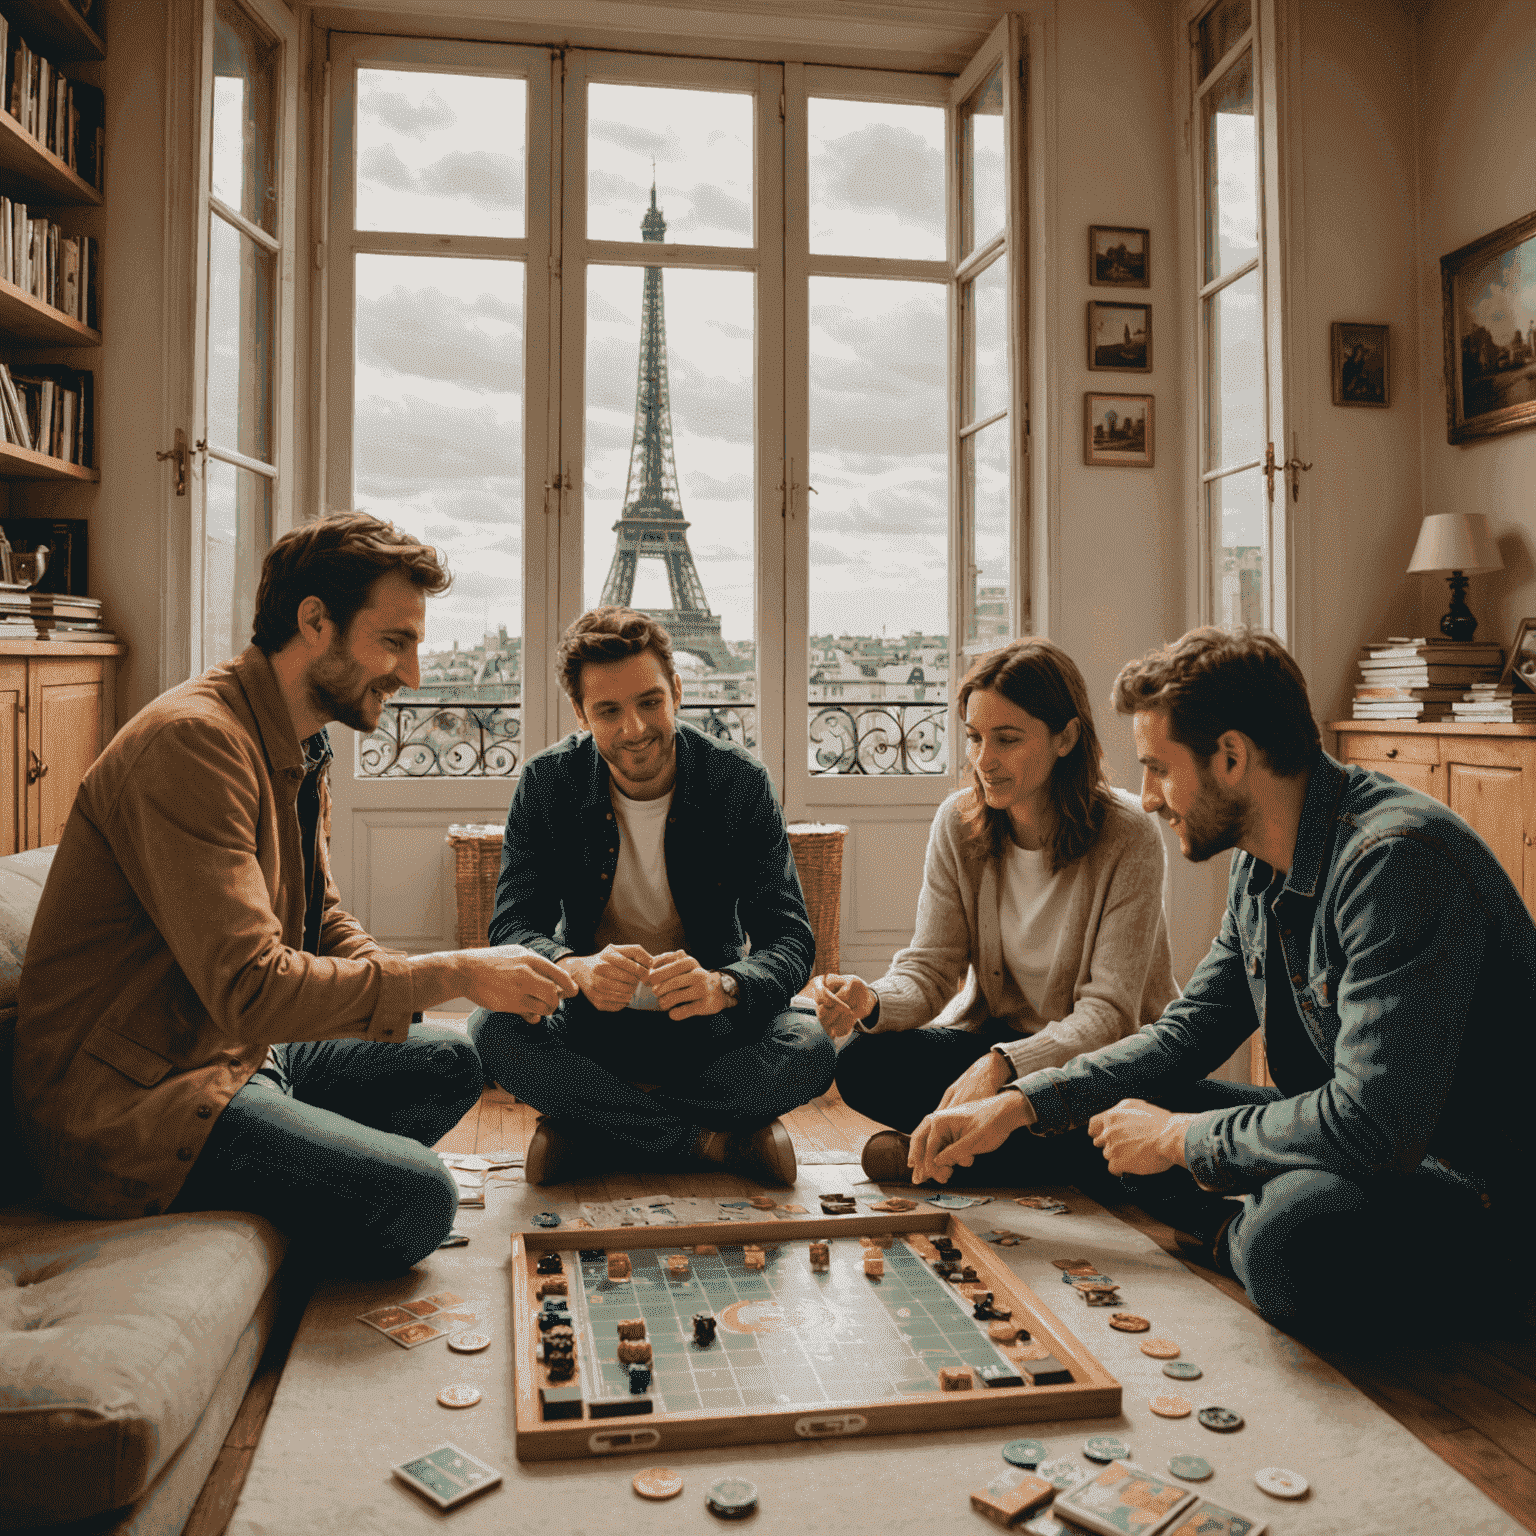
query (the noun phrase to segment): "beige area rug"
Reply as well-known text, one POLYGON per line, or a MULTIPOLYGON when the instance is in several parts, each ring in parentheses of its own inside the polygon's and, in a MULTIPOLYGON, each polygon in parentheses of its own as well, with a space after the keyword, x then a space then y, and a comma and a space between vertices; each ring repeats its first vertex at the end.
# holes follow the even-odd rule
MULTIPOLYGON (((542 1208, 573 1217, 576 1204, 559 1190, 531 1190, 519 1180, 491 1184, 486 1209, 460 1212, 459 1227, 473 1237, 469 1248, 442 1251, 399 1282, 327 1287, 317 1294, 300 1329, 232 1522, 229 1536, 326 1536, 330 1533, 405 1533, 450 1528, 458 1536, 613 1536, 617 1533, 720 1532, 703 1499, 709 1484, 724 1476, 748 1477, 759 1489, 760 1508, 745 1526, 787 1536, 933 1536, 994 1530, 970 1508, 967 1495, 1008 1470, 999 1452, 1006 1439, 1028 1434, 1086 1468, 1080 1449, 1090 1434, 1115 1434, 1129 1443, 1136 1462, 1160 1472, 1174 1453, 1194 1452, 1215 1464, 1215 1476, 1195 1487, 1218 1503, 1265 1520, 1272 1536, 1516 1536, 1521 1527, 1324 1363, 1192 1274, 1141 1234, 1073 1192, 1067 1216, 1021 1208, 1004 1195, 960 1214, 979 1231, 1003 1227, 1028 1240, 998 1252, 1123 1384, 1124 1408, 1115 1418, 1002 1429, 972 1429, 788 1445, 754 1445, 520 1466, 510 1426, 509 1236, 542 1208), (494 1343, 480 1355, 450 1355, 441 1339, 407 1351, 354 1319, 364 1309, 445 1289, 488 1297, 494 1343), (1199 1382, 1172 1383, 1132 1336, 1110 1330, 1105 1312, 1080 1306, 1049 1261, 1058 1256, 1084 1256, 1121 1282, 1124 1301, 1205 1370, 1199 1382), (504 1473, 502 1485, 444 1516, 393 1479, 388 1468, 450 1439, 504 1473), (1226 1435, 1150 1413, 1148 1398, 1169 1388, 1243 1413, 1245 1428, 1226 1435), (664 1504, 643 1503, 630 1488, 634 1473, 658 1462, 674 1467, 687 1481, 682 1495, 664 1504), (1278 1501, 1255 1487, 1253 1472, 1275 1464, 1304 1474, 1312 1489, 1301 1501, 1278 1501), (439 1388, 469 1382, 484 1393, 476 1407, 454 1411, 437 1405, 439 1388)), ((819 1190, 852 1188, 860 1171, 847 1166, 803 1169, 796 1192, 808 1204, 819 1190)))

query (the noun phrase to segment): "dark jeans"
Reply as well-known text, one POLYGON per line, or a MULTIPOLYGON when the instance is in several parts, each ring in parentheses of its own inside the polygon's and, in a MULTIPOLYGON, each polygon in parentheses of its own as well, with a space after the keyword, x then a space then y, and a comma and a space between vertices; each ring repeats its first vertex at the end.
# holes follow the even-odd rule
POLYGON ((724 1040, 711 1039, 706 1020, 673 1021, 662 1012, 627 1009, 602 1014, 579 996, 564 1003, 549 1019, 531 1025, 515 1014, 475 1011, 468 1030, 481 1056, 487 1077, 567 1131, 596 1132, 622 1153, 656 1165, 679 1163, 690 1155, 702 1129, 749 1133, 827 1091, 834 1077, 834 1048, 813 1015, 789 1010, 772 1019, 759 1035, 747 1031, 724 1040))
MULTIPOLYGON (((1001 1022, 989 1021, 973 1031, 945 1025, 929 1025, 906 1031, 853 1035, 838 1055, 836 1079, 841 1097, 853 1110, 909 1136, 925 1116, 935 1110, 947 1087, 996 1043, 1019 1038, 1016 1031, 1001 1022)), ((1119 1194, 1100 1154, 1083 1131, 1048 1138, 1017 1132, 997 1151, 978 1157, 970 1168, 956 1167, 949 1183, 974 1185, 1075 1184, 1089 1193, 1119 1194)))
POLYGON ((281 1044, 273 1048, 278 1065, 258 1071, 222 1111, 171 1210, 244 1210, 264 1216, 299 1245, 316 1266, 358 1277, 402 1273, 434 1250, 451 1228, 458 1204, 455 1183, 430 1148, 476 1104, 483 1084, 479 1057, 462 1035, 438 1026, 413 1024, 400 1044, 349 1039, 281 1044))

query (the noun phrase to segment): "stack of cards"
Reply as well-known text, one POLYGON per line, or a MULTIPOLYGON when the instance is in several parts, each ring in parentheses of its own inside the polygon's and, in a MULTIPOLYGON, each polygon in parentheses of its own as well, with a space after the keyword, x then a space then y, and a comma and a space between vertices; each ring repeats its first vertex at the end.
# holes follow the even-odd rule
POLYGON ((470 1497, 502 1482, 502 1473, 450 1443, 445 1443, 431 1451, 392 1468, 394 1476, 444 1510, 455 1507, 470 1497))
POLYGON ((1196 1501, 1197 1495, 1180 1485, 1117 1459, 1088 1481, 1057 1496, 1052 1514, 1106 1536, 1153 1536, 1196 1501))
POLYGON ((381 1332, 403 1348, 412 1348, 461 1329, 475 1326, 478 1320, 476 1307, 449 1290, 407 1302, 375 1308, 358 1316, 359 1321, 381 1332))

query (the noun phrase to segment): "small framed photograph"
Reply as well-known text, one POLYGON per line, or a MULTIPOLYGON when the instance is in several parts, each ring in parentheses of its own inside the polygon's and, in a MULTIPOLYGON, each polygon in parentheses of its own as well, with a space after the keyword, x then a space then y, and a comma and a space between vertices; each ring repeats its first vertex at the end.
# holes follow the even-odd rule
POLYGON ((1536 212, 1532 212, 1442 258, 1441 262, 1445 374, 1448 441, 1453 444, 1536 426, 1536 212))
POLYGON ((1152 467, 1154 460, 1154 396, 1088 393, 1085 397, 1084 463, 1091 466, 1152 467))
POLYGON ((1513 685, 1516 690, 1536 691, 1536 618, 1525 618, 1520 621, 1519 628, 1509 652, 1499 683, 1501 687, 1513 685))
POLYGON ((1389 381, 1388 324, 1334 322, 1331 327, 1331 368, 1333 404, 1337 406, 1367 406, 1384 407, 1389 405, 1389 381))
POLYGON ((1093 371, 1151 372, 1152 367, 1152 328, 1151 305, 1096 301, 1089 301, 1087 309, 1088 352, 1087 367, 1093 371))
POLYGON ((1110 226, 1089 226, 1089 281, 1091 285, 1143 289, 1150 287, 1150 232, 1146 229, 1110 226))

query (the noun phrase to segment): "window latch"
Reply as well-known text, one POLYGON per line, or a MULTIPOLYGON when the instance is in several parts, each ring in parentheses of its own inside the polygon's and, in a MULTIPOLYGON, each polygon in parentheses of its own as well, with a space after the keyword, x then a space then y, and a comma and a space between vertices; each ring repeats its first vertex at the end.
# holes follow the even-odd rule
POLYGON ((183 429, 177 427, 172 448, 155 453, 157 461, 173 461, 175 468, 175 494, 179 497, 186 495, 188 466, 190 455, 186 434, 183 429))

